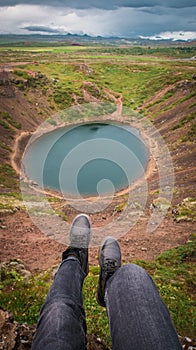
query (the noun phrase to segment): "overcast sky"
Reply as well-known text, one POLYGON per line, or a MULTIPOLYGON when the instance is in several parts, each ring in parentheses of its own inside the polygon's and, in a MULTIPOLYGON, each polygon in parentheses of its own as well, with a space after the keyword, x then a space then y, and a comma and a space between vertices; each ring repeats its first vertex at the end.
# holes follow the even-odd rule
POLYGON ((147 37, 155 39, 159 38, 182 39, 196 39, 196 0, 95 0, 17 0, 0 0, 0 33, 5 33, 28 34, 37 33, 46 34, 71 33, 108 36, 121 36, 134 38, 139 37, 147 37))

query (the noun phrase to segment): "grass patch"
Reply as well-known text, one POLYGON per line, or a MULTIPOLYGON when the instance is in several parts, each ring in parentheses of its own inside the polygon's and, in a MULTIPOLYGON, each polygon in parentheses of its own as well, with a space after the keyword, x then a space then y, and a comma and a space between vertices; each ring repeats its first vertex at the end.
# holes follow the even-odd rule
POLYGON ((50 285, 51 284, 50 273, 48 272, 41 274, 38 276, 34 276, 27 279, 23 277, 12 268, 11 271, 1 270, 1 284, 1 288, 0 297, 1 305, 4 309, 8 309, 12 311, 16 320, 22 323, 26 321, 30 324, 33 324, 37 322, 37 318, 41 307, 50 285))
POLYGON ((195 221, 196 203, 196 199, 190 197, 186 197, 181 203, 176 206, 177 215, 176 216, 176 221, 178 222, 185 221, 189 221, 193 222, 195 221))
POLYGON ((196 51, 195 47, 171 46, 166 47, 159 45, 151 45, 147 46, 143 45, 132 45, 125 47, 118 47, 120 43, 104 44, 103 46, 101 42, 94 44, 90 42, 82 42, 82 46, 75 46, 65 45, 64 43, 56 41, 52 41, 51 43, 47 41, 37 41, 33 39, 32 42, 27 43, 22 41, 17 43, 13 38, 4 43, 4 39, 1 39, 0 48, 0 52, 5 53, 10 55, 16 53, 25 55, 26 53, 37 54, 50 54, 63 55, 71 54, 78 55, 93 56, 104 57, 121 56, 125 57, 134 56, 143 58, 143 56, 151 56, 158 60, 159 59, 167 57, 180 58, 188 58, 192 57, 196 55, 196 51))
MULTIPOLYGON (((195 322, 194 305, 194 284, 196 272, 193 263, 195 257, 196 237, 194 235, 186 245, 165 252, 152 262, 138 261, 136 263, 145 268, 153 278, 163 299, 166 303, 170 311, 174 323, 180 335, 194 337, 195 322)), ((18 322, 26 322, 30 324, 36 323, 42 303, 43 303, 51 283, 52 269, 38 275, 31 276, 27 279, 21 276, 12 267, 11 271, 4 271, 1 280, 0 302, 2 307, 11 311, 18 322)), ((99 272, 99 267, 91 267, 89 274, 84 283, 83 292, 84 304, 88 330, 88 334, 93 334, 104 339, 106 344, 110 346, 110 336, 108 322, 105 309, 100 307, 96 301, 96 294, 99 272)))
POLYGON ((187 134, 188 135, 184 135, 181 139, 182 142, 192 141, 195 142, 196 136, 196 124, 193 124, 187 134))
MULTIPOLYGON (((4 127, 10 130, 9 126, 3 121, 7 120, 5 121, 7 122, 13 127, 19 129, 21 129, 21 124, 14 120, 14 119, 9 113, 5 112, 0 112, 0 116, 1 116, 3 120, 0 122, 4 122, 5 125, 6 124, 4 127)), ((4 125, 2 124, 1 124, 2 126, 4 125)))
MULTIPOLYGON (((157 49, 153 48, 131 47, 127 48, 97 47, 83 47, 79 48, 67 47, 54 47, 50 46, 46 51, 46 47, 38 48, 37 55, 34 59, 40 62, 39 64, 30 64, 24 67, 38 73, 41 71, 49 80, 53 90, 53 98, 56 105, 61 109, 70 107, 74 100, 74 95, 78 97, 79 104, 84 102, 83 91, 84 87, 88 92, 102 101, 109 99, 103 92, 102 88, 104 87, 112 91, 114 95, 123 94, 123 104, 134 109, 142 105, 144 101, 166 86, 173 84, 184 79, 192 79, 192 70, 182 68, 185 62, 178 62, 174 69, 173 61, 162 59, 160 52, 168 53, 167 49, 161 48, 157 49), (160 57, 153 56, 153 53, 159 53, 160 57), (88 81, 88 85, 83 85, 84 81, 88 81)), ((163 98, 164 100, 172 96, 173 92, 169 91, 163 98)), ((172 47, 171 54, 179 51, 177 47, 174 51, 172 47)), ((193 61, 190 63, 186 61, 186 65, 194 65, 193 61)), ((31 48, 27 48, 26 54, 28 55, 31 48)), ((25 51, 20 53, 25 55, 25 51)), ((17 51, 17 56, 20 52, 21 51, 17 51)))
POLYGON ((14 74, 25 79, 25 80, 29 80, 33 78, 32 77, 28 75, 29 74, 25 71, 20 69, 21 70, 18 69, 16 70, 14 70, 14 74))
POLYGON ((19 193, 13 192, 9 192, 11 193, 4 194, 2 195, 1 193, 0 198, 0 210, 9 210, 14 211, 18 209, 25 210, 25 206, 23 203, 22 199, 22 195, 19 193))
POLYGON ((179 123, 172 127, 172 130, 175 130, 182 127, 186 124, 190 122, 194 121, 196 116, 195 117, 195 113, 190 113, 192 114, 189 114, 183 118, 181 119, 179 123))
POLYGON ((171 109, 177 105, 186 101, 190 99, 196 95, 196 93, 194 92, 191 93, 184 97, 179 99, 175 102, 171 104, 162 110, 165 111, 169 110, 171 109))
POLYGON ((154 102, 149 104, 148 107, 149 108, 154 106, 160 104, 168 99, 174 95, 175 93, 174 89, 167 91, 162 98, 159 99, 154 102))
POLYGON ((4 120, 0 120, 0 125, 5 129, 9 131, 12 136, 14 133, 15 133, 12 127, 10 127, 10 125, 6 122, 4 120))
POLYGON ((0 178, 1 188, 3 188, 8 189, 14 191, 19 189, 19 183, 18 179, 14 170, 9 164, 5 163, 6 164, 0 164, 0 178))
POLYGON ((12 152, 12 149, 4 143, 5 142, 0 141, 0 147, 5 150, 9 152, 12 152))
POLYGON ((94 334, 104 340, 107 345, 110 345, 110 333, 109 329, 108 320, 105 309, 99 306, 96 300, 96 292, 98 283, 99 271, 99 267, 92 267, 88 276, 85 280, 84 284, 83 293, 84 305, 86 316, 88 334, 94 334))

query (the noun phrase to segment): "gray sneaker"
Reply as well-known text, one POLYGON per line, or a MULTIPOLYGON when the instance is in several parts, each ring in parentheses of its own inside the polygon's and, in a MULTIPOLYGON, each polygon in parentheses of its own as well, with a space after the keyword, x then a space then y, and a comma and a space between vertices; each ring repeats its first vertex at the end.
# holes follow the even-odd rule
POLYGON ((75 256, 80 262, 83 270, 86 274, 87 275, 89 271, 88 258, 88 247, 90 242, 91 234, 91 227, 90 218, 85 214, 78 214, 80 215, 76 216, 72 223, 70 231, 70 244, 68 248, 62 253, 62 260, 64 260, 71 256, 75 256))
POLYGON ((121 265, 121 252, 120 247, 118 242, 115 238, 111 237, 107 237, 103 242, 99 250, 99 259, 100 271, 98 287, 97 292, 97 301, 101 306, 105 307, 105 299, 104 301, 106 283, 111 276, 115 273, 115 271, 119 269, 121 265))

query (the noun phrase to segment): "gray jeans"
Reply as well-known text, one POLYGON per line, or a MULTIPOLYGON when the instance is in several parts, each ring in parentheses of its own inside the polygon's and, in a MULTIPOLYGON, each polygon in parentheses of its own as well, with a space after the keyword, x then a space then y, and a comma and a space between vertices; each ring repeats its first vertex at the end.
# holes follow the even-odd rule
MULTIPOLYGON (((182 348, 179 342, 177 334, 171 320, 168 309, 161 299, 153 281, 144 269, 134 264, 129 264, 119 268, 111 278, 107 281, 105 297, 107 314, 109 320, 113 350, 177 350, 182 348)), ((32 350, 81 350, 86 349, 86 325, 82 297, 82 287, 85 276, 77 259, 73 257, 62 262, 57 272, 53 283, 41 310, 36 332, 32 346, 32 350)))

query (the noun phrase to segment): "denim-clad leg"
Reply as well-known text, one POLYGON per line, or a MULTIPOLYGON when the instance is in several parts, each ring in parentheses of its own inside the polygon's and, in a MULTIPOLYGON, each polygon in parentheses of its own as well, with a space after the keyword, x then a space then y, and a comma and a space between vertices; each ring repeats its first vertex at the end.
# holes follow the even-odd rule
POLYGON ((105 300, 110 326, 113 350, 177 350, 182 348, 179 342, 178 337, 171 320, 168 309, 161 299, 157 289, 153 281, 146 271, 138 266, 133 264, 129 264, 119 268, 107 282, 106 287, 105 300))
POLYGON ((45 302, 41 310, 36 332, 32 346, 32 350, 73 350, 86 349, 86 329, 85 316, 83 308, 82 293, 82 287, 84 279, 86 275, 83 271, 77 258, 71 257, 62 262, 56 274, 54 281, 48 294, 45 302))

